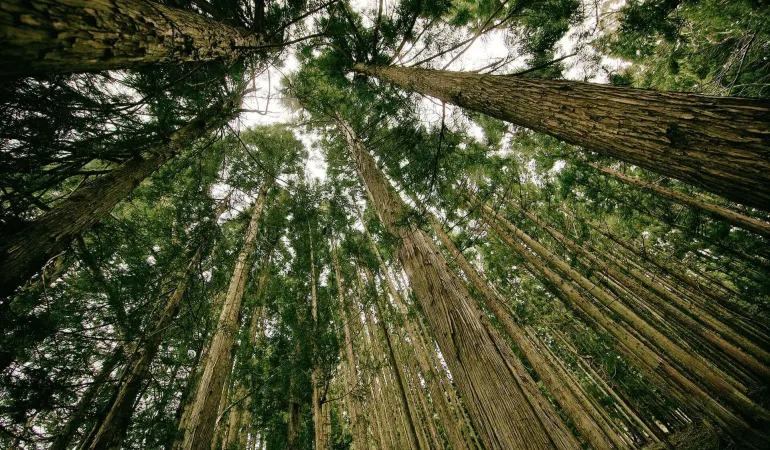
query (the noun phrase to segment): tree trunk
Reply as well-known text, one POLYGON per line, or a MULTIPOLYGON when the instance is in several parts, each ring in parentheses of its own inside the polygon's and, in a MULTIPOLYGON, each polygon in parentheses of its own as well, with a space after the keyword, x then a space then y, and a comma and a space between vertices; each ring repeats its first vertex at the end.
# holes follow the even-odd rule
POLYGON ((424 231, 411 227, 397 225, 406 208, 402 200, 394 194, 390 185, 348 124, 338 114, 337 121, 348 142, 348 146, 369 198, 387 230, 400 238, 398 256, 410 279, 411 284, 435 333, 439 346, 485 446, 489 449, 546 449, 556 447, 547 425, 542 422, 517 383, 512 378, 505 358, 496 344, 497 331, 487 323, 482 322, 479 311, 474 307, 474 302, 458 277, 452 272, 435 244, 424 231))
POLYGON ((648 190, 662 197, 672 201, 707 213, 718 219, 729 223, 735 226, 764 237, 770 238, 770 223, 738 213, 729 209, 676 191, 672 189, 660 186, 625 174, 610 168, 602 166, 598 164, 589 162, 588 165, 629 185, 648 190))
POLYGON ((239 317, 244 293, 251 265, 250 261, 255 249, 260 220, 265 204, 269 187, 268 183, 263 182, 253 208, 251 219, 247 229, 244 243, 236 263, 219 319, 216 331, 213 337, 202 375, 199 382, 195 399, 193 403, 182 446, 183 450, 211 450, 223 388, 232 370, 232 351, 239 324, 239 317))
POLYGON ((323 376, 319 362, 316 343, 318 339, 318 300, 317 296, 314 251, 312 239, 312 233, 308 223, 308 236, 310 244, 311 292, 311 309, 313 324, 313 357, 314 365, 311 374, 314 432, 315 450, 328 450, 331 444, 329 431, 330 425, 327 420, 328 408, 325 397, 328 385, 328 379, 323 386, 320 383, 323 376))
POLYGON ((104 361, 100 370, 78 401, 77 405, 64 426, 50 446, 48 450, 66 450, 78 429, 82 424, 93 402, 100 390, 111 374, 113 370, 124 357, 124 348, 122 345, 117 347, 109 357, 104 361))
POLYGON ((377 77, 406 89, 418 92, 540 132, 599 154, 616 158, 699 187, 745 205, 770 210, 770 105, 764 100, 693 95, 569 81, 394 67, 364 66, 359 64, 353 68, 356 72, 377 77))
POLYGON ((30 222, 16 233, 3 237, 0 246, 0 299, 9 296, 49 260, 59 253, 67 249, 74 238, 97 223, 140 184, 168 160, 181 152, 193 142, 210 131, 220 126, 234 108, 231 103, 214 107, 173 133, 165 144, 156 148, 153 152, 143 157, 139 156, 132 158, 113 171, 82 186, 43 215, 30 222))
POLYGON ((109 411, 103 421, 95 427, 87 448, 93 450, 115 449, 120 448, 123 439, 129 427, 134 405, 139 395, 141 387, 149 372, 151 364, 159 350, 168 329, 179 311, 189 280, 197 269, 200 258, 200 248, 190 261, 183 277, 167 301, 165 307, 153 326, 144 341, 140 341, 129 357, 124 372, 119 381, 116 394, 111 401, 109 411))
POLYGON ((434 217, 430 215, 429 220, 441 243, 449 252, 463 272, 482 296, 485 304, 493 313, 509 336, 539 376, 545 386, 574 423, 583 438, 595 449, 625 448, 625 442, 610 428, 601 426, 605 422, 587 399, 577 396, 570 387, 570 381, 559 376, 558 372, 528 339, 524 331, 514 322, 501 297, 467 260, 434 217))
POLYGON ((149 0, 5 0, 0 5, 0 59, 7 63, 0 66, 0 77, 37 76, 50 74, 123 69, 131 69, 163 62, 181 63, 222 59, 233 59, 244 54, 243 47, 256 47, 264 45, 263 35, 232 27, 193 12, 167 6, 149 0))

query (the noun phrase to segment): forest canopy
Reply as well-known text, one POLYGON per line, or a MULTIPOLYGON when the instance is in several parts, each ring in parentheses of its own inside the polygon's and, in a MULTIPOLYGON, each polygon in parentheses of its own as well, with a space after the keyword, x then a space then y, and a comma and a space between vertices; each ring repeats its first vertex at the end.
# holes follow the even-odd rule
POLYGON ((0 445, 7 449, 328 450, 763 449, 770 438, 770 56, 770 5, 751 0, 0 0, 0 445))

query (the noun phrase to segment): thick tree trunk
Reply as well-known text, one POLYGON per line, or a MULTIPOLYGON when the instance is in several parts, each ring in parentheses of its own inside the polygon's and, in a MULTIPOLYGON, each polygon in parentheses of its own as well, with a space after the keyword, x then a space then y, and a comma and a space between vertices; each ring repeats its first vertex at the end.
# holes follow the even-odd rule
POLYGON ((236 263, 219 319, 217 328, 212 341, 201 378, 199 382, 195 399, 192 404, 190 416, 186 426, 184 440, 182 446, 183 450, 211 450, 223 388, 232 370, 232 350, 238 329, 241 306, 258 234, 260 219, 264 209, 269 186, 265 181, 260 188, 258 196, 254 205, 250 222, 247 229, 244 243, 236 263))
POLYGON ((610 156, 699 187, 745 205, 770 210, 770 104, 763 100, 702 96, 690 94, 647 90, 569 81, 394 67, 364 66, 360 64, 353 67, 356 72, 377 77, 406 89, 421 93, 537 131, 606 156, 610 156))
POLYGON ((0 77, 37 76, 49 74, 136 68, 162 62, 176 63, 236 58, 244 54, 243 47, 257 47, 264 44, 262 35, 231 27, 193 12, 165 6, 160 3, 148 0, 7 0, 0 3, 0 57, 5 63, 0 68, 0 77))
POLYGON ((57 254, 67 249, 74 238, 97 223, 140 184, 168 160, 181 152, 193 142, 222 124, 233 108, 231 104, 212 108, 173 133, 165 144, 156 148, 152 154, 132 158, 113 171, 81 187, 45 214, 30 222, 16 233, 3 237, 0 246, 0 299, 10 296, 13 292, 57 254))
POLYGON ((570 386, 570 380, 560 377, 556 367, 552 366, 527 337, 524 331, 513 320, 500 295, 466 259, 442 228, 440 223, 431 215, 429 220, 440 241, 457 263, 460 268, 481 295, 485 304, 493 313, 509 336, 539 376, 545 386, 574 423, 583 438, 595 449, 625 448, 625 443, 621 436, 617 435, 612 428, 606 425, 599 413, 587 399, 576 394, 576 386, 570 386))
POLYGON ((364 184, 370 200, 388 231, 400 237, 398 256, 410 279, 412 286, 435 333, 439 346, 485 446, 489 449, 544 449, 557 447, 551 437, 552 431, 541 420, 518 385, 511 376, 505 357, 501 354, 496 342, 499 335, 495 329, 482 321, 472 299, 459 278, 451 270, 435 244, 423 230, 397 225, 406 209, 403 201, 394 194, 390 185, 348 124, 338 115, 338 123, 345 136, 357 170, 364 184))
POLYGON ((588 165, 629 185, 648 190, 660 196, 680 204, 703 211, 720 220, 725 221, 735 226, 770 239, 770 223, 738 213, 727 208, 707 202, 703 200, 687 195, 665 187, 630 176, 610 168, 602 166, 598 164, 589 162, 588 165))

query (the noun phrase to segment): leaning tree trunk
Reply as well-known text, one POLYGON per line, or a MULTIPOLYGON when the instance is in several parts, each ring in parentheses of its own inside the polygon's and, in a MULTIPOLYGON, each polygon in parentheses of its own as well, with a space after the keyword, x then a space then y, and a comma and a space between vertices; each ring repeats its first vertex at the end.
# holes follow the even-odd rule
POLYGON ((563 423, 544 423, 509 371, 508 362, 498 346, 501 336, 489 323, 481 319, 481 315, 459 277, 452 272, 436 245, 424 231, 411 227, 398 225, 407 208, 402 200, 394 194, 392 187, 345 120, 337 114, 337 121, 345 136, 357 170, 364 184, 368 196, 387 230, 400 238, 398 256, 410 279, 413 289, 436 336, 439 346, 485 446, 489 449, 526 449, 577 448, 577 444, 568 438, 556 440, 551 437, 557 435, 551 427, 564 429, 563 423))
POLYGON ((676 191, 665 187, 630 176, 610 168, 602 166, 598 164, 589 162, 588 165, 608 175, 616 178, 626 184, 648 190, 660 196, 669 200, 707 213, 718 219, 729 223, 735 226, 770 239, 770 223, 766 222, 762 220, 744 215, 726 208, 676 191))
POLYGON ((165 6, 158 2, 146 0, 4 0, 0 5, 0 58, 6 63, 0 66, 0 77, 35 76, 51 74, 136 68, 162 62, 178 63, 219 59, 233 59, 243 54, 243 49, 264 46, 263 35, 232 27, 190 11, 165 6))
POLYGON ((213 107, 173 133, 166 142, 147 155, 134 157, 113 171, 81 187, 45 214, 28 223, 21 230, 3 237, 0 246, 0 299, 12 295, 16 289, 31 277, 53 257, 66 249, 74 238, 97 223, 140 184, 167 161, 181 152, 193 142, 224 122, 236 103, 232 97, 226 104, 213 107))
POLYGON ((219 407, 222 397, 223 388, 232 368, 232 351, 238 327, 238 320, 249 271, 251 267, 250 261, 255 249, 260 220, 264 208, 269 186, 268 182, 263 182, 258 195, 246 233, 243 247, 238 256, 215 332, 198 386, 195 398, 191 406, 189 419, 186 425, 182 449, 187 450, 211 450, 219 407))
POLYGON ((745 205, 770 210, 770 104, 763 100, 703 96, 683 93, 665 92, 569 81, 395 67, 365 66, 359 64, 353 68, 356 72, 377 77, 406 89, 418 92, 540 132, 600 154, 616 158, 699 187, 745 205))

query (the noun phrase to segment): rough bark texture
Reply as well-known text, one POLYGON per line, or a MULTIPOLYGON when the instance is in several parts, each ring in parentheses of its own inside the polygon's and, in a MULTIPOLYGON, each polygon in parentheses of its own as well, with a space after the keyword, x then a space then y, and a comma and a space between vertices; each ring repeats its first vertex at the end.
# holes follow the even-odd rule
POLYGON ((206 112, 172 134, 164 144, 148 155, 132 158, 113 171, 82 186, 43 215, 27 224, 24 228, 10 235, 3 236, 0 245, 0 299, 10 296, 13 292, 57 254, 67 249, 74 238, 97 223, 140 184, 167 161, 202 136, 222 123, 230 107, 220 109, 222 105, 206 112))
POLYGON ((183 450, 207 450, 211 449, 223 388, 232 369, 232 352, 235 336, 237 332, 242 301, 254 251, 259 228, 259 222, 264 208, 269 186, 263 183, 253 208, 251 219, 247 229, 244 244, 236 263, 219 319, 217 329, 212 341, 188 421, 182 446, 183 450))
POLYGON ((238 47, 256 47, 264 44, 261 35, 234 28, 192 12, 170 7, 148 0, 5 0, 0 5, 0 57, 6 63, 0 66, 0 77, 19 76, 36 76, 48 74, 135 68, 161 62, 186 62, 236 58, 244 52, 238 47))
POLYGON ((410 279, 411 284, 435 333, 437 341, 460 392, 466 402, 472 419, 487 449, 544 449, 557 447, 550 435, 549 425, 543 424, 519 386, 510 375, 509 369, 496 344, 497 331, 481 321, 479 311, 473 306, 474 302, 458 277, 449 268, 446 261, 428 235, 422 230, 397 225, 406 206, 393 192, 386 179, 347 123, 338 115, 338 122, 345 135, 358 172, 364 183, 369 198, 386 228, 401 239, 398 256, 410 279))
POLYGON ((395 67, 365 66, 358 64, 354 70, 395 84, 405 89, 415 91, 537 131, 542 132, 600 154, 613 157, 702 188, 742 204, 770 210, 770 104, 762 100, 739 98, 713 97, 568 81, 395 67))
POLYGON ((703 211, 718 219, 723 220, 736 226, 743 229, 770 239, 770 223, 751 217, 744 215, 721 206, 710 203, 700 199, 630 176, 616 170, 593 163, 587 163, 592 167, 625 183, 633 186, 648 190, 672 201, 684 205, 703 211))
POLYGON ((602 427, 604 422, 599 413, 586 399, 576 394, 569 380, 560 376, 556 367, 552 366, 527 337, 524 331, 513 320, 500 295, 467 260, 444 231, 437 220, 431 215, 430 220, 432 226, 443 246, 447 249, 463 272, 482 296, 485 304, 494 314, 508 335, 519 349, 538 375, 545 386, 574 423, 583 438, 596 450, 617 448, 625 448, 624 440, 608 426, 602 427))

